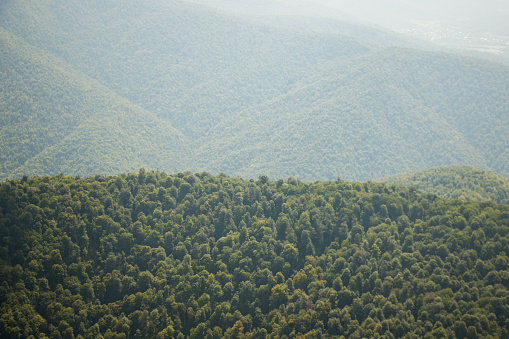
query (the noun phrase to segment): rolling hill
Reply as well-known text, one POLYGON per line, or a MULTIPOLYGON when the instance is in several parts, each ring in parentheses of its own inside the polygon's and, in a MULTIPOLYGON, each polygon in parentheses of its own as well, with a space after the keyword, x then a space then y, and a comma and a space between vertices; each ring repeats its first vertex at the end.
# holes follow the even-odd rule
POLYGON ((489 200, 499 203, 509 204, 509 179, 492 172, 468 166, 446 166, 433 168, 426 170, 400 174, 378 180, 387 184, 398 184, 408 186, 413 186, 422 191, 435 194, 446 199, 457 199, 469 201, 482 201, 489 200))
POLYGON ((172 167, 176 170, 185 168, 182 156, 189 151, 187 138, 172 127, 170 123, 139 107, 95 81, 72 69, 52 56, 27 44, 0 27, 0 62, 3 70, 0 85, 0 99, 2 114, 0 118, 0 176, 19 176, 25 174, 37 175, 64 172, 76 175, 88 175, 101 172, 114 173, 129 168, 133 170, 146 166, 172 167))
POLYGON ((255 177, 262 173, 275 177, 293 176, 305 180, 332 179, 338 176, 348 179, 364 180, 436 166, 467 164, 509 176, 509 83, 509 67, 500 64, 449 54, 407 48, 403 41, 385 32, 367 28, 357 23, 328 21, 326 29, 320 30, 316 20, 275 24, 216 10, 186 1, 75 1, 55 1, 44 3, 28 0, 23 2, 4 2, 0 4, 2 87, 0 107, 2 122, 0 178, 19 177, 23 174, 56 174, 62 172, 71 175, 112 174, 140 167, 170 171, 189 170, 255 177))

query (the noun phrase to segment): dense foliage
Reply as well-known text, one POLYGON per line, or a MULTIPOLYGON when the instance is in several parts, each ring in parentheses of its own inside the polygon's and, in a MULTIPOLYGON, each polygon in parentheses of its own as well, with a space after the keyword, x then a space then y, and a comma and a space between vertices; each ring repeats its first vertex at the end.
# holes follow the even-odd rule
POLYGON ((262 172, 272 177, 293 176, 303 180, 331 180, 338 175, 348 179, 367 180, 413 170, 445 165, 467 164, 509 176, 509 118, 509 66, 453 55, 402 48, 405 44, 386 32, 351 23, 293 18, 286 21, 259 20, 222 13, 188 1, 174 0, 120 0, 43 1, 0 1, 0 179, 61 173, 86 176, 134 171, 140 167, 175 172, 186 170, 220 173, 255 178, 262 172))
POLYGON ((509 204, 509 179, 492 172, 468 166, 446 166, 396 175, 378 180, 387 184, 401 184, 407 186, 413 186, 420 190, 438 195, 440 197, 447 199, 458 199, 470 201, 476 201, 491 200, 497 203, 509 204))
POLYGON ((509 206, 486 202, 448 201, 401 186, 343 181, 303 183, 295 179, 272 181, 265 175, 253 180, 187 172, 173 175, 142 170, 138 172, 109 177, 25 177, 0 183, 0 337, 5 338, 35 337, 70 338, 266 338, 318 337, 449 338, 507 337, 509 333, 509 206))
POLYGON ((135 170, 149 163, 154 167, 170 167, 174 171, 183 170, 183 155, 189 153, 189 147, 185 137, 167 122, 123 98, 94 80, 84 76, 53 56, 36 49, 0 27, 0 113, 0 179, 18 173, 33 175, 64 172, 82 175, 94 173, 99 169, 107 173, 119 173, 126 170, 135 170))

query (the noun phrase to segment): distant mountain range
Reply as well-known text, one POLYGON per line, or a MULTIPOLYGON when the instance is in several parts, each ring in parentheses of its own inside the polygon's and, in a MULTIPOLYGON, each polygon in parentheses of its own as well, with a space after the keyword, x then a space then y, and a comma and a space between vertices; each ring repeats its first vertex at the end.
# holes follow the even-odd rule
POLYGON ((447 50, 471 56, 476 56, 509 64, 509 6, 507 1, 497 0, 476 1, 472 0, 463 1, 455 0, 410 0, 406 1, 392 0, 383 1, 373 0, 270 0, 191 0, 194 2, 235 13, 258 17, 268 17, 271 21, 278 17, 311 17, 323 21, 327 18, 350 23, 362 23, 364 28, 373 27, 387 31, 392 30, 406 35, 408 40, 412 37, 414 44, 426 44, 427 48, 447 50))
POLYGON ((39 2, 30 0, 22 2, 1 2, 0 8, 0 179, 33 175, 65 173, 71 175, 115 174, 145 168, 173 172, 187 170, 256 177, 262 173, 274 178, 293 176, 308 181, 331 179, 367 180, 409 171, 447 165, 469 165, 509 176, 509 67, 480 59, 418 49, 405 38, 348 20, 297 18, 270 20, 237 15, 186 1, 99 1, 95 0, 39 2))

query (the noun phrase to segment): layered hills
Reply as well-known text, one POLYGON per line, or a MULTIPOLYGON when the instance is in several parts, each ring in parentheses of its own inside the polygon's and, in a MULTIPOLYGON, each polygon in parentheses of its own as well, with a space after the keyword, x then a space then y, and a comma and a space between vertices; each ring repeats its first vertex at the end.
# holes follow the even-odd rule
POLYGON ((62 172, 74 175, 113 174, 145 167, 173 172, 186 169, 255 177, 262 173, 275 177, 294 176, 303 180, 343 178, 361 180, 378 178, 402 172, 444 165, 470 165, 509 176, 508 67, 479 59, 407 48, 402 40, 389 34, 346 21, 321 29, 319 21, 312 19, 308 30, 304 20, 295 25, 276 23, 226 13, 186 1, 67 1, 40 2, 29 1, 0 3, 1 85, 1 178, 19 177, 25 174, 54 174, 62 172), (380 39, 369 39, 366 30, 377 33, 380 39))
POLYGON ((399 184, 407 186, 412 186, 426 192, 435 194, 443 198, 450 199, 458 199, 470 201, 479 201, 490 200, 499 203, 509 204, 509 179, 492 172, 468 166, 443 166, 420 171, 414 171, 409 173, 399 174, 381 179, 379 181, 389 184, 399 184))

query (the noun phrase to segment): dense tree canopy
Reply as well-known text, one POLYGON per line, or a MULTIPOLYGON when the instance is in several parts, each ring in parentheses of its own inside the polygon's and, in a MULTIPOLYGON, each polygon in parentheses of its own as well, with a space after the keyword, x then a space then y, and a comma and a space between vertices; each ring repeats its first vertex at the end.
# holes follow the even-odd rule
POLYGON ((219 338, 312 337, 457 338, 507 337, 509 328, 509 206, 486 202, 447 201, 412 189, 369 182, 362 183, 342 181, 304 183, 294 178, 272 181, 266 175, 254 180, 187 172, 171 175, 141 169, 138 173, 84 178, 59 175, 52 177, 25 177, 0 183, 0 337, 5 338, 51 337, 56 338, 219 338))
POLYGON ((413 186, 418 189, 426 192, 435 194, 446 199, 458 199, 470 201, 478 201, 489 200, 499 203, 509 204, 509 179, 492 172, 468 166, 443 166, 420 171, 399 174, 378 180, 387 184, 399 184, 407 186, 413 186))

